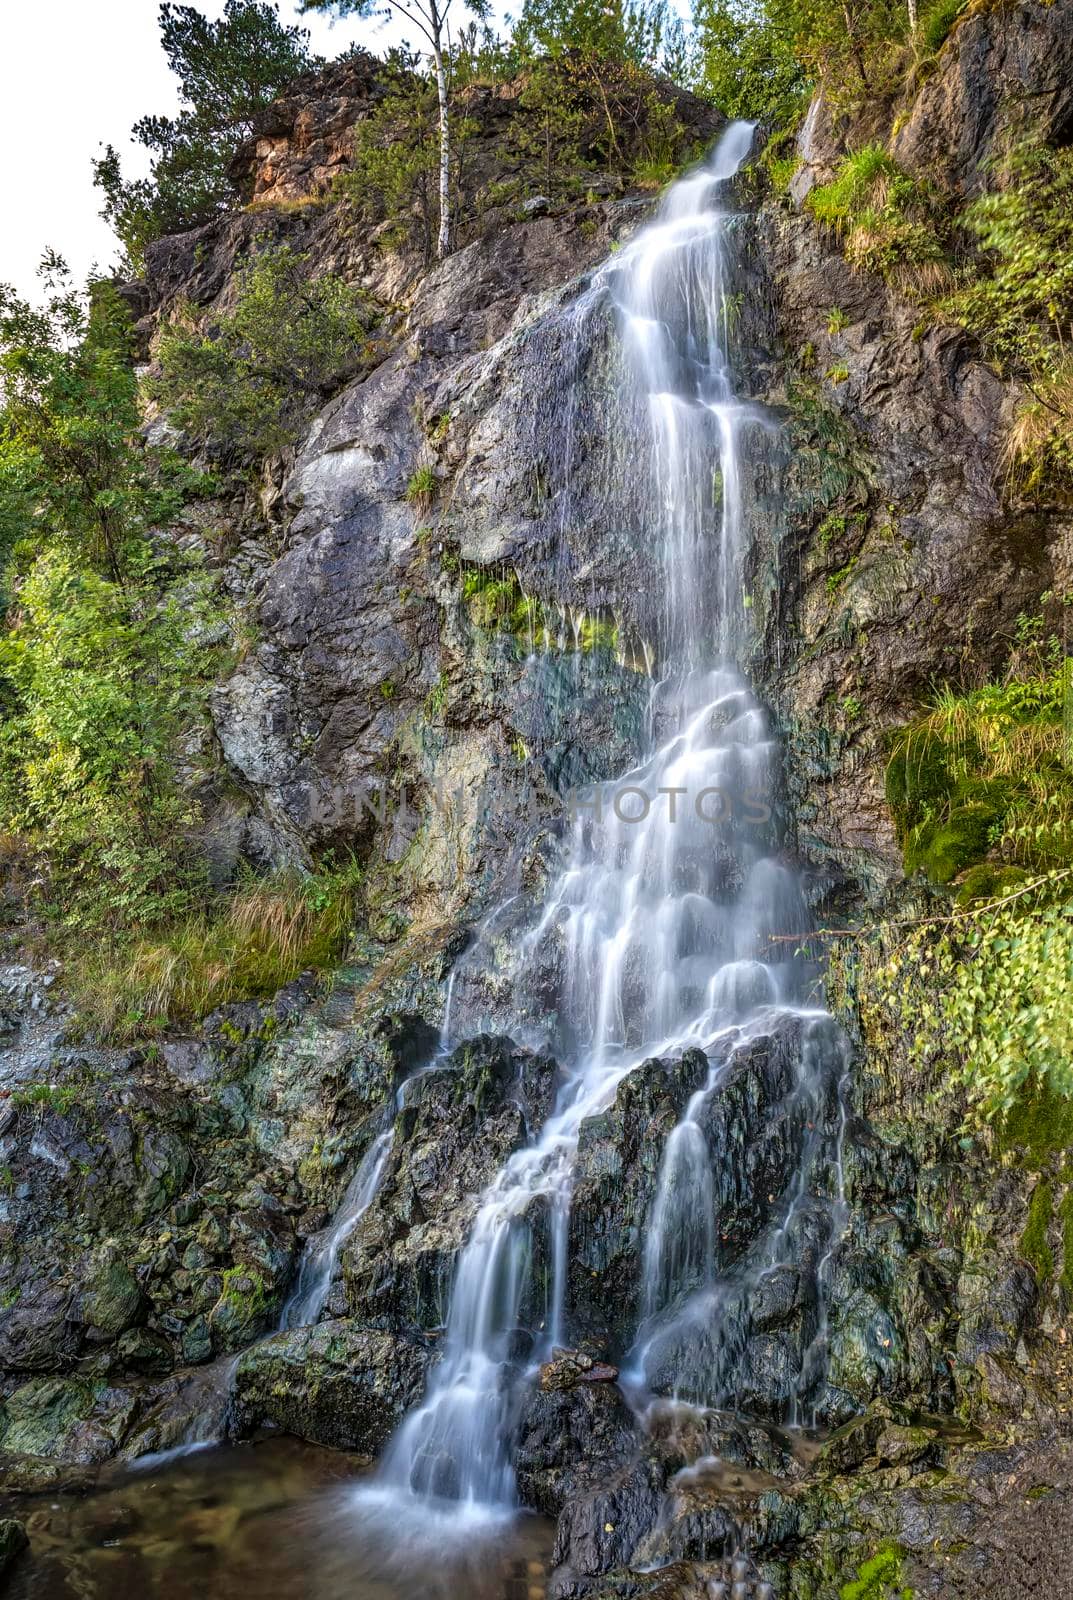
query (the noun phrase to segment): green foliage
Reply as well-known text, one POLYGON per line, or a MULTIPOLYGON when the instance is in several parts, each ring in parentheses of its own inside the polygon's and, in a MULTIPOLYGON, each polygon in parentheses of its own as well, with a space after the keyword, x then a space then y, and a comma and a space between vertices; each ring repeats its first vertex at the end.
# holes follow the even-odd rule
POLYGON ((681 20, 666 0, 559 0, 524 0, 515 37, 515 48, 529 59, 567 56, 623 63, 651 72, 660 71, 675 80, 684 74, 686 46, 681 20))
POLYGON ((438 481, 434 467, 426 463, 416 468, 407 483, 405 494, 406 500, 423 510, 427 510, 435 495, 438 485, 438 481))
POLYGON ((4 767, 0 781, 0 827, 31 840, 49 862, 49 908, 54 919, 71 928, 111 926, 172 914, 188 905, 199 875, 183 837, 196 818, 192 804, 177 780, 173 757, 183 731, 196 721, 208 686, 212 655, 200 641, 212 608, 207 585, 195 570, 168 574, 147 568, 137 588, 122 585, 74 563, 68 554, 52 550, 38 557, 17 585, 17 621, 0 643, 0 677, 9 687, 14 706, 0 728, 4 767))
POLYGON ((922 298, 932 296, 949 282, 946 236, 949 227, 938 200, 901 170, 880 145, 868 145, 844 157, 831 183, 814 187, 806 203, 819 222, 843 234, 846 257, 859 268, 880 273, 902 293, 922 298))
POLYGON ((215 453, 230 453, 249 463, 291 442, 318 403, 338 388, 370 358, 369 336, 377 317, 366 296, 333 274, 309 277, 306 257, 288 245, 264 247, 239 276, 234 311, 216 317, 209 332, 201 331, 188 307, 162 335, 158 349, 159 373, 150 390, 182 430, 215 453))
POLYGON ((42 309, 30 308, 7 288, 0 290, 0 525, 7 554, 8 620, 0 645, 0 826, 32 850, 43 868, 43 907, 68 929, 99 928, 172 913, 187 905, 200 877, 187 840, 194 811, 175 774, 175 749, 197 723, 217 654, 208 642, 219 629, 209 584, 199 565, 160 540, 153 527, 180 505, 184 470, 172 458, 144 450, 140 436, 136 385, 129 358, 129 323, 116 297, 100 286, 90 298, 74 293, 61 263, 51 257, 45 264, 47 299, 42 309))
POLYGON ((558 617, 537 598, 524 593, 516 575, 506 569, 498 573, 470 566, 462 572, 462 596, 472 622, 481 629, 508 634, 527 652, 537 648, 584 653, 605 650, 615 654, 619 647, 618 629, 613 619, 604 613, 572 612, 564 618, 558 617))
MULTIPOLYGON (((388 92, 356 129, 350 165, 336 180, 332 193, 366 224, 388 224, 377 236, 384 249, 410 245, 420 249, 426 262, 433 258, 436 238, 438 193, 438 108, 435 82, 420 71, 417 58, 405 51, 392 51, 385 68, 388 92)), ((457 119, 453 128, 452 199, 456 209, 463 201, 458 182, 465 169, 466 146, 472 127, 465 119, 457 119)))
POLYGON ((700 52, 700 86, 728 117, 763 120, 783 129, 796 119, 808 95, 808 74, 795 46, 796 39, 790 16, 794 8, 781 0, 697 0, 693 11, 700 52))
POLYGON ((174 512, 181 500, 183 469, 174 457, 147 456, 140 443, 137 387, 130 356, 131 334, 128 313, 109 284, 95 284, 89 296, 75 291, 63 260, 47 253, 40 268, 45 297, 38 307, 21 300, 9 285, 0 287, 0 561, 32 533, 31 549, 52 540, 106 569, 114 580, 122 583, 141 562, 146 527, 174 512))
POLYGON ((968 6, 970 0, 934 0, 933 4, 923 7, 919 23, 919 39, 920 47, 926 55, 934 55, 939 52, 952 30, 955 23, 968 6))
POLYGON ((307 31, 280 23, 276 7, 259 0, 228 0, 218 21, 211 21, 192 6, 164 3, 160 8, 161 45, 179 82, 181 108, 177 117, 145 116, 131 130, 135 141, 153 153, 150 178, 124 181, 119 157, 111 145, 94 165, 94 181, 104 194, 103 216, 114 228, 124 249, 124 267, 133 273, 141 266, 145 245, 157 237, 205 222, 235 200, 227 169, 241 141, 251 134, 255 115, 277 97, 299 73, 318 63, 307 51, 307 31))
MULTIPOLYGON (((583 196, 595 173, 611 174, 630 183, 654 185, 667 181, 694 152, 675 114, 674 101, 644 68, 631 59, 578 49, 528 57, 518 44, 502 65, 513 79, 512 114, 504 127, 495 174, 471 159, 470 148, 476 124, 466 117, 466 84, 453 91, 452 127, 451 204, 458 239, 468 237, 487 212, 512 207, 537 191, 558 202, 583 196)), ((434 83, 419 71, 415 59, 398 52, 392 63, 392 90, 357 130, 350 168, 336 181, 334 193, 367 223, 380 224, 377 239, 386 248, 412 247, 432 259, 437 219, 438 140, 434 83)))
POLYGON ((356 861, 337 863, 328 858, 314 874, 287 873, 268 880, 245 879, 234 893, 132 938, 104 943, 73 961, 68 973, 83 1028, 97 1036, 122 1042, 163 1029, 170 1024, 197 1021, 227 1002, 269 997, 305 970, 323 970, 341 959, 352 927, 361 874, 356 861))
POLYGON ((856 1578, 843 1585, 839 1591, 839 1600, 912 1600, 912 1589, 903 1583, 901 1552, 894 1546, 885 1546, 859 1567, 856 1578))
POLYGON ((982 253, 980 270, 943 302, 943 312, 977 335, 1003 370, 1023 380, 1032 394, 1019 413, 1009 439, 1007 460, 1012 476, 1030 490, 1054 482, 1073 487, 1073 206, 1073 150, 1024 143, 1011 151, 997 187, 972 203, 962 214, 961 223, 982 253))
POLYGON ((957 913, 944 925, 922 925, 907 936, 878 975, 877 990, 880 1003, 897 1026, 911 1032, 911 1059, 921 1067, 941 1062, 947 1085, 964 1089, 973 1115, 980 1121, 998 1121, 1010 1110, 1024 1086, 1034 1079, 1052 1095, 1067 1098, 1073 1094, 1073 903, 1068 898, 1071 869, 1065 868, 1026 885, 1005 903, 986 902, 957 913))
POLYGON ((1035 1165, 1055 1139, 1068 1143, 1073 1113, 1062 1104, 1073 1091, 1073 776, 1069 770, 1066 713, 1069 671, 1057 640, 1046 633, 1041 616, 1019 621, 1017 645, 1006 680, 963 693, 942 690, 929 711, 895 735, 886 774, 886 790, 909 871, 921 868, 936 884, 961 879, 957 907, 951 914, 916 925, 896 946, 878 972, 873 991, 881 1018, 911 1039, 911 1057, 923 1068, 938 1071, 946 1088, 964 1091, 976 1121, 1002 1124, 1002 1142, 1028 1150, 1035 1165))
POLYGON ((977 887, 984 895, 1000 885, 999 873, 1013 869, 1037 871, 1063 866, 1073 858, 1073 775, 1070 771, 1066 710, 1069 669, 1056 639, 1035 636, 1036 619, 1024 617, 1017 663, 1005 681, 963 693, 940 691, 931 710, 895 735, 886 774, 886 790, 909 871, 924 870, 935 883, 948 883, 967 868, 988 859, 989 871, 963 887, 966 900, 977 887))

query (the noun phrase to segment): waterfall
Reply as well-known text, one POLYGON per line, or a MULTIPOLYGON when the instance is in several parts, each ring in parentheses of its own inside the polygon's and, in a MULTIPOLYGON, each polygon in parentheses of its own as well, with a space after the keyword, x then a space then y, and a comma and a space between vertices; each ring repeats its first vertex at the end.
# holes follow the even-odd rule
MULTIPOLYGON (((741 439, 767 422, 735 394, 730 361, 732 200, 729 185, 751 148, 752 125, 734 122, 704 164, 670 188, 655 218, 597 272, 575 315, 610 310, 619 331, 626 375, 645 436, 617 441, 643 480, 646 532, 660 558, 663 580, 658 680, 649 705, 650 749, 637 767, 576 809, 545 904, 502 957, 496 912, 453 975, 444 1030, 448 1043, 477 1028, 488 972, 498 964, 497 993, 509 996, 495 1025, 524 1038, 534 1019, 553 1012, 564 1076, 554 1111, 533 1144, 511 1156, 483 1197, 455 1270, 443 1347, 424 1401, 402 1422, 381 1465, 377 1495, 437 1497, 475 1507, 509 1507, 515 1494, 507 1441, 520 1321, 526 1314, 539 1358, 551 1351, 567 1321, 566 1260, 573 1171, 581 1124, 612 1101, 619 1083, 644 1061, 698 1047, 711 1055, 712 1073, 668 1141, 645 1246, 638 1371, 703 1313, 715 1318, 731 1296, 742 1297, 791 1250, 812 1147, 804 1134, 801 1166, 747 1276, 719 1278, 711 1153, 703 1128, 704 1107, 742 1044, 786 1015, 822 1042, 801 1052, 796 1084, 787 1097, 795 1126, 819 1128, 818 1099, 826 1091, 828 1020, 805 1003, 808 971, 795 949, 809 922, 797 874, 782 858, 773 804, 779 764, 779 742, 739 667, 750 621, 742 581, 744 530, 741 439), (533 1242, 540 1231, 544 1316, 527 1316, 536 1291, 533 1242)), ((710 1365, 711 1399, 722 1398, 735 1349, 731 1338, 710 1365)), ((810 1382, 822 1368, 822 1328, 815 1324, 809 1359, 810 1382)))

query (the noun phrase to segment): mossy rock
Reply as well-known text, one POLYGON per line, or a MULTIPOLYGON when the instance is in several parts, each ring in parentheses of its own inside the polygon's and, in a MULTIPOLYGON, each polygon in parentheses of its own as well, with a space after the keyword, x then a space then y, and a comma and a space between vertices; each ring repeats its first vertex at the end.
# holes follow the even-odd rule
POLYGON ((956 902, 959 906, 967 906, 977 901, 999 899, 1013 892, 1032 876, 1025 869, 983 861, 967 870, 959 884, 956 902))
POLYGON ((1021 1239, 1021 1252, 1031 1267, 1041 1288, 1050 1282, 1054 1273, 1054 1256, 1047 1239, 1054 1213, 1052 1185, 1045 1179, 1037 1183, 1030 1200, 1027 1225, 1021 1239))
POLYGON ((1022 1087, 1017 1099, 1007 1112, 998 1134, 998 1147, 1001 1152, 1016 1154, 1022 1167, 1037 1172, 1045 1167, 1052 1156, 1073 1151, 1073 1100, 1054 1093, 1046 1083, 1033 1078, 1022 1087))
POLYGON ((989 849, 991 829, 1002 813, 985 800, 959 806, 944 820, 936 822, 926 821, 913 828, 905 845, 905 866, 907 873, 923 871, 931 882, 940 885, 948 884, 964 869, 979 862, 989 849))
POLYGON ((14 1519, 2 1519, 0 1523, 0 1578, 7 1574, 19 1555, 28 1545, 28 1537, 22 1523, 14 1519))

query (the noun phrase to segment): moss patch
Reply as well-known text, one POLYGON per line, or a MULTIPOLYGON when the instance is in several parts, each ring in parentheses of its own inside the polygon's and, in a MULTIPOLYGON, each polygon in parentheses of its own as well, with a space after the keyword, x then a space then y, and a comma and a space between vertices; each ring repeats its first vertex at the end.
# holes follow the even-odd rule
POLYGON ((1073 1146, 1073 1101, 1051 1091, 1047 1085, 1033 1078, 1026 1083, 1005 1116, 998 1135, 998 1147, 1001 1152, 1014 1154, 1025 1169, 1040 1172, 1054 1154, 1066 1152, 1073 1146))
POLYGON ((1021 1252, 1032 1268, 1041 1288, 1049 1283, 1054 1273, 1054 1256, 1048 1242, 1048 1236, 1054 1212, 1052 1187, 1049 1181, 1045 1179, 1037 1183, 1030 1201, 1027 1225, 1021 1239, 1021 1252))

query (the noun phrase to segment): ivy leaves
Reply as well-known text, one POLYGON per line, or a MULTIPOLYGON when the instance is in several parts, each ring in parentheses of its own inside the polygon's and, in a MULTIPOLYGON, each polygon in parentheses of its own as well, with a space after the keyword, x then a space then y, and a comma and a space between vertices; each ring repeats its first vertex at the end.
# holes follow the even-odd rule
POLYGON ((913 929, 875 974, 876 999, 887 1020, 911 1038, 911 1060, 922 1067, 941 1066, 947 1084, 965 1089, 975 1120, 995 1123, 1013 1104, 1030 1078, 1058 1097, 1073 1097, 1073 867, 1048 873, 1003 899, 974 907, 941 922, 930 921, 913 929))

